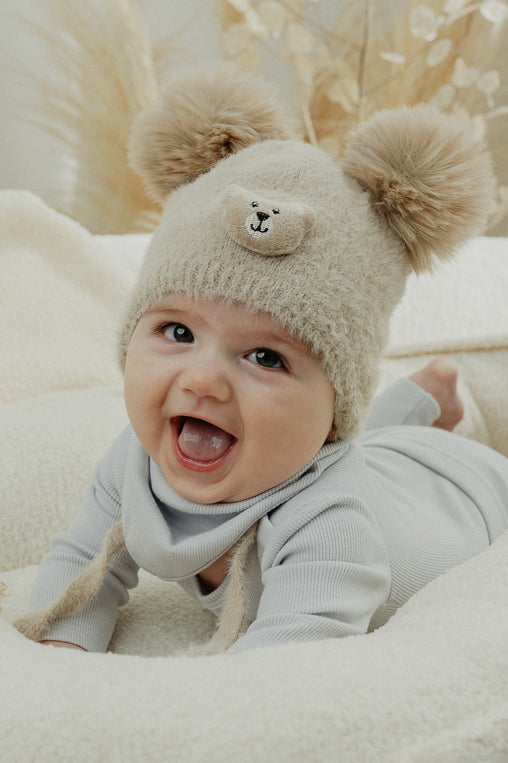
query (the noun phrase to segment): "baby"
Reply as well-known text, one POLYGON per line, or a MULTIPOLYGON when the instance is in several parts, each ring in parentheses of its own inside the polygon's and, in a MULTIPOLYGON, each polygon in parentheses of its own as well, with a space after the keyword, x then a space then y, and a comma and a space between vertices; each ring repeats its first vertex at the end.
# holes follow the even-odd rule
POLYGON ((16 625, 34 640, 96 651, 107 650, 119 606, 126 602, 140 567, 163 579, 175 581, 219 617, 219 628, 205 653, 351 635, 376 629, 426 583, 487 547, 508 527, 508 460, 491 449, 450 432, 462 416, 454 366, 440 358, 408 379, 399 381, 375 400, 364 428, 391 313, 400 298, 409 271, 426 269, 481 229, 488 211, 492 184, 488 157, 459 127, 427 106, 382 113, 354 133, 340 167, 320 150, 286 137, 285 127, 265 86, 223 72, 175 83, 160 111, 140 119, 132 145, 133 163, 166 202, 162 221, 152 240, 122 334, 121 354, 125 372, 125 400, 130 423, 98 467, 82 508, 67 534, 56 536, 37 576, 28 616, 16 625))

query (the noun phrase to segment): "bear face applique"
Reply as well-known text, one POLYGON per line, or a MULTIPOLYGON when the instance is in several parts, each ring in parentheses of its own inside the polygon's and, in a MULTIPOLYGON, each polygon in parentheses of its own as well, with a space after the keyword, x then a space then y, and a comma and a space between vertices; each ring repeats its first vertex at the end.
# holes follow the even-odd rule
POLYGON ((237 185, 231 185, 226 190, 223 208, 223 218, 226 229, 235 242, 254 252, 270 256, 276 256, 291 253, 298 247, 306 233, 311 229, 315 220, 314 212, 309 206, 298 201, 277 201, 263 196, 237 185))

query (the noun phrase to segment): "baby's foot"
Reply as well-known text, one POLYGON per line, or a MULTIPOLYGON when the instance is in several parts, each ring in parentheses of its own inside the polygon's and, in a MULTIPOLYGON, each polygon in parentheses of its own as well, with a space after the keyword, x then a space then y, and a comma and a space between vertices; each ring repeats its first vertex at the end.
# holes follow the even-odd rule
POLYGON ((457 384, 458 370, 456 364, 448 358, 442 357, 437 357, 420 370, 410 375, 410 379, 432 396, 439 404, 441 411, 440 417, 432 425, 451 432, 464 416, 464 405, 457 391, 457 384))

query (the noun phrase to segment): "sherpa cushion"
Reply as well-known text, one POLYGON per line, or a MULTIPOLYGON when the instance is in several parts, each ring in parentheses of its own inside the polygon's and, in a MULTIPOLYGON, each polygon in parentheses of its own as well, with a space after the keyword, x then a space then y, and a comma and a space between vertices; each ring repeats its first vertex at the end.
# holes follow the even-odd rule
MULTIPOLYGON (((94 237, 26 192, 1 192, 0 197, 0 346, 2 350, 2 377, 0 381, 0 491, 0 645, 0 750, 7 761, 190 761, 402 761, 500 761, 508 758, 508 533, 481 555, 439 578, 413 598, 378 632, 364 636, 256 650, 234 656, 187 658, 174 656, 189 643, 207 640, 215 621, 174 584, 163 583, 143 573, 128 605, 121 611, 109 655, 48 648, 25 640, 10 623, 25 610, 37 563, 46 551, 51 533, 64 529, 77 509, 94 465, 126 422, 115 352, 126 303, 148 236, 94 237)), ((391 344, 382 366, 381 385, 422 366, 433 354, 445 351, 458 362, 467 412, 459 430, 508 453, 508 240, 480 238, 435 276, 409 280, 406 297, 393 318, 391 344)))

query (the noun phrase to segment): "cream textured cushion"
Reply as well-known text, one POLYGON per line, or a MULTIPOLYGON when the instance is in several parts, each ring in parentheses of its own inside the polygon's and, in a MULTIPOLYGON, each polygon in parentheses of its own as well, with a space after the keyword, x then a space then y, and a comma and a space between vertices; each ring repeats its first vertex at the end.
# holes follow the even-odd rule
MULTIPOLYGON (((0 750, 9 763, 152 761, 303 761, 394 761, 422 763, 500 761, 508 757, 508 606, 508 534, 478 557, 439 578, 413 598, 377 633, 342 640, 276 647, 232 656, 185 658, 174 656, 191 641, 205 641, 214 629, 214 619, 176 586, 144 575, 120 616, 109 655, 51 649, 25 640, 10 624, 25 611, 32 579, 52 533, 64 529, 77 508, 96 462, 126 421, 114 351, 128 297, 149 237, 94 237, 27 193, 0 193, 0 275, 4 297, 0 303, 2 378, 0 385, 0 491, 0 698, 0 750)), ((435 276, 409 280, 407 295, 393 317, 389 356, 382 364, 382 385, 420 366, 442 348, 458 361, 467 413, 460 430, 508 453, 508 311, 505 297, 508 280, 508 240, 479 238, 460 257, 435 276)))

